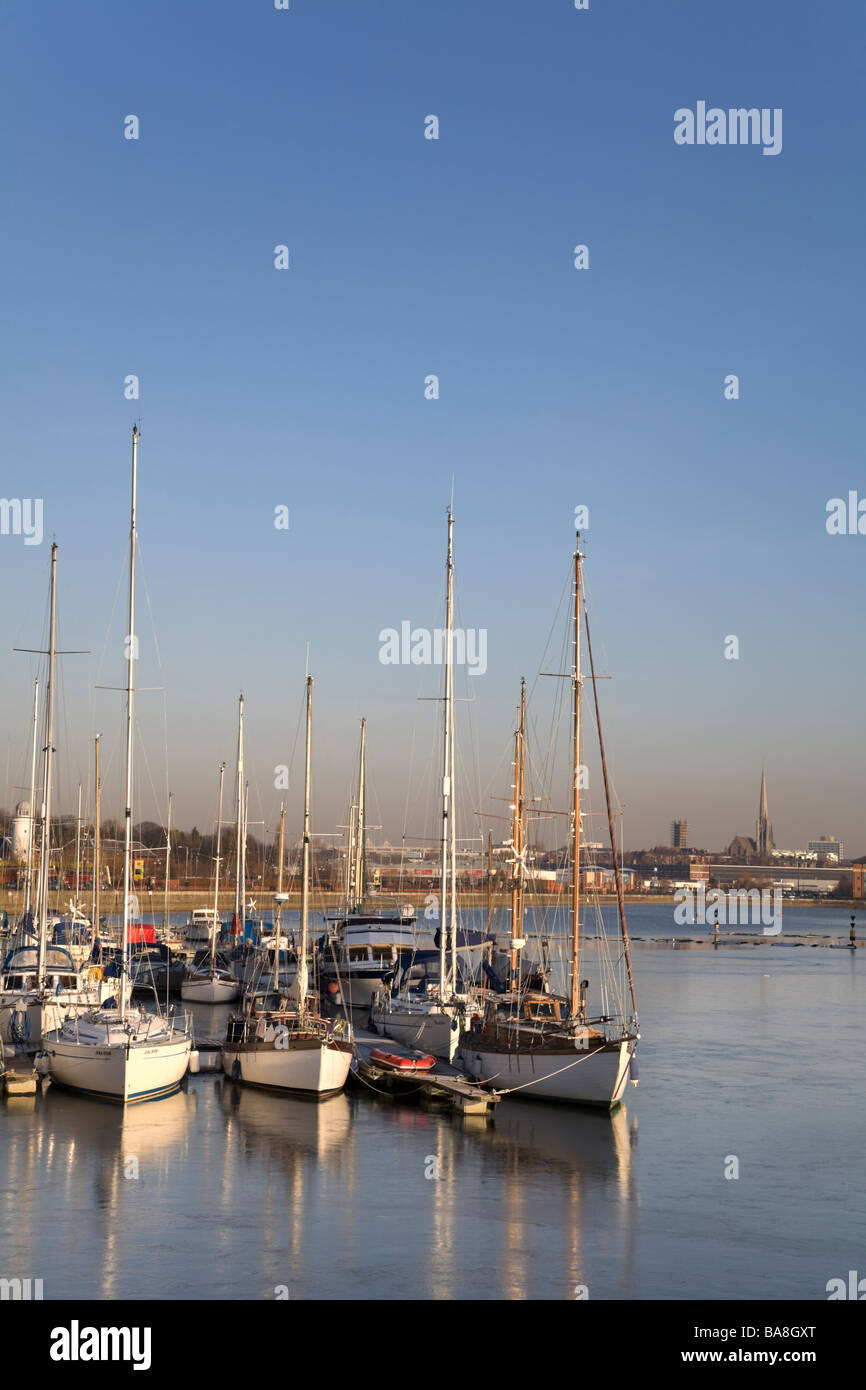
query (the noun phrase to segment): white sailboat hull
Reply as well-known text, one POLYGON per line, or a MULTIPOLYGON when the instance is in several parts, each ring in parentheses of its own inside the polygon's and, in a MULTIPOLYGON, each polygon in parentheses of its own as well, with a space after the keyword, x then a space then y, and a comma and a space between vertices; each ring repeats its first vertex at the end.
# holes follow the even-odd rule
POLYGON ((317 1038, 302 1042, 292 1040, 287 1048, 279 1049, 271 1042, 244 1044, 223 1043, 223 1068, 226 1076, 243 1084, 268 1090, 323 1099, 340 1092, 346 1084, 352 1059, 352 1047, 346 1043, 326 1044, 317 1038))
POLYGON ((390 1009, 374 1005, 371 1011, 371 1024, 378 1031, 409 1047, 452 1061, 459 1043, 460 1031, 458 1012, 446 1006, 424 1011, 417 1009, 400 1008, 399 1004, 390 1009))
POLYGON ((181 987, 181 997, 184 1001, 211 1004, 227 1004, 237 999, 240 994, 240 985, 238 981, 217 976, 213 977, 204 976, 200 978, 188 978, 183 981, 181 987))
POLYGON ((612 1047, 596 1049, 586 1053, 515 1051, 486 1051, 464 1036, 462 1047, 462 1060, 469 1074, 499 1091, 522 1087, 519 1097, 611 1108, 621 1101, 629 1078, 631 1046, 626 1040, 612 1047))
POLYGON ((178 1089, 188 1068, 191 1040, 184 1034, 150 1042, 103 1045, 65 1040, 54 1034, 44 1040, 53 1082, 63 1087, 93 1097, 126 1104, 155 1100, 171 1094, 178 1089))

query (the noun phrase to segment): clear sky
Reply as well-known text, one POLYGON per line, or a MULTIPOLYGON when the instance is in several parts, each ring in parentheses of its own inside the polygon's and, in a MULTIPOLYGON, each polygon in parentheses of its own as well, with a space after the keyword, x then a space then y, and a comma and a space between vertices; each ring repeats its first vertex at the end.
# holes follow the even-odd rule
MULTIPOLYGON (((417 703, 418 670, 379 662, 379 630, 440 617, 446 510, 454 476, 455 554, 463 624, 487 630, 487 673, 472 680, 480 784, 485 793, 507 794, 503 764, 521 675, 534 676, 570 564, 575 505, 588 505, 587 575, 605 671, 606 739, 630 845, 665 842, 672 816, 688 817, 693 842, 714 847, 754 828, 762 763, 778 845, 834 832, 863 854, 864 535, 827 535, 826 502, 866 486, 863 458, 863 3, 592 0, 584 13, 567 0, 295 0, 282 12, 269 0, 113 0, 4 6, 0 78, 2 114, 2 495, 44 498, 44 543, 0 535, 6 803, 28 776, 32 658, 11 653, 43 635, 50 539, 59 541, 61 640, 93 655, 65 659, 59 744, 61 805, 71 810, 96 729, 106 740, 106 814, 120 809, 121 698, 93 687, 120 684, 131 422, 142 421, 139 535, 160 660, 156 661, 143 589, 140 684, 166 688, 141 695, 140 815, 164 817, 166 761, 179 824, 212 824, 219 758, 234 766, 236 695, 245 691, 253 821, 275 826, 274 766, 292 758, 309 640, 316 701, 316 830, 342 822, 361 715, 367 715, 376 833, 400 839, 410 770, 429 757, 436 706, 417 703), (674 143, 674 111, 706 106, 783 109, 783 150, 674 143), (127 375, 140 377, 140 400, 123 398, 127 375), (589 269, 573 268, 575 245, 589 246, 589 269), (739 400, 724 399, 729 373, 739 376, 739 400), (124 139, 126 116, 139 117, 139 139, 124 139), (439 400, 424 399, 428 375, 439 376, 439 400), (273 526, 278 505, 289 507, 289 530, 273 526), (439 117, 439 140, 425 139, 427 116, 439 117), (273 266, 280 244, 289 246, 289 270, 273 266), (728 635, 739 637, 739 659, 724 658, 728 635)), ((287 809, 293 834, 300 818, 297 752, 287 809)))

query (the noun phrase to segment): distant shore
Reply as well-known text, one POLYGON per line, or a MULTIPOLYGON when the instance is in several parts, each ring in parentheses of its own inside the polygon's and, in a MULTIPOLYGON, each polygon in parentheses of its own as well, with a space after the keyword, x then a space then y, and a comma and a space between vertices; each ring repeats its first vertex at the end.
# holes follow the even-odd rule
MULTIPOLYGON (((433 888, 367 897, 367 911, 392 910, 399 904, 408 904, 416 908, 425 908, 433 888)), ((167 910, 171 914, 213 907, 213 894, 199 889, 176 889, 168 894, 167 910)), ((785 900, 784 907, 866 912, 865 900, 798 898, 785 900)), ((165 909, 165 898, 161 892, 148 893, 138 890, 140 920, 160 923, 165 909)), ((310 912, 341 909, 344 902, 343 893, 313 889, 310 898, 310 912)), ((247 895, 247 910, 270 916, 274 912, 273 891, 252 888, 247 895)), ((631 905, 653 904, 674 906, 676 900, 673 894, 626 893, 625 897, 626 913, 631 905)), ((100 914, 116 915, 122 911, 122 893, 116 889, 100 893, 100 914)), ((22 894, 8 892, 0 896, 0 909, 6 910, 11 924, 22 914, 22 894)), ((557 894, 541 894, 527 898, 527 905, 568 907, 570 900, 568 892, 557 894)), ((486 890, 459 894, 460 907, 483 911, 487 905, 486 890)), ((66 891, 50 895, 49 910, 58 915, 68 915, 72 892, 66 891)), ((219 910, 222 917, 234 912, 234 890, 219 894, 219 910)), ((492 908, 497 911, 510 908, 510 892, 496 892, 491 895, 492 908)), ((300 890, 293 890, 283 905, 284 910, 297 911, 300 907, 300 890)), ((82 910, 89 916, 91 909, 91 894, 82 894, 82 910)), ((599 894, 601 904, 616 905, 616 894, 599 894)), ((596 900, 590 895, 584 895, 583 902, 596 900)))

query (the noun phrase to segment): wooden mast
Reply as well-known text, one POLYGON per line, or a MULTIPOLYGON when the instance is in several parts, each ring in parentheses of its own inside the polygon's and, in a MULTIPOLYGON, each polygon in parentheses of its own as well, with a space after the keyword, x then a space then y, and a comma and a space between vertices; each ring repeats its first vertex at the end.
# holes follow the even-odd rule
POLYGON ((572 919, 572 951, 570 1011, 573 1018, 578 1014, 580 997, 579 938, 580 868, 580 756, 581 734, 581 664, 580 641, 581 565, 578 533, 574 555, 573 666, 572 684, 573 690, 572 727, 573 745, 573 833, 572 856, 573 863, 571 911, 572 919))

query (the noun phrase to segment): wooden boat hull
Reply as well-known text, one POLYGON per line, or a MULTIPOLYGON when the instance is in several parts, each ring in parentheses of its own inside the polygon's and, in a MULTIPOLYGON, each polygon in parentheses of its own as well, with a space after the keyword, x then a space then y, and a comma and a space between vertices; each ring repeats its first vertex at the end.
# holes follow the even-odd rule
POLYGON ((607 1043, 584 1052, 575 1049, 522 1051, 501 1049, 464 1035, 462 1046, 462 1062, 470 1075, 504 1093, 520 1086, 520 1097, 611 1109, 621 1102, 629 1077, 632 1045, 627 1041, 607 1043))

